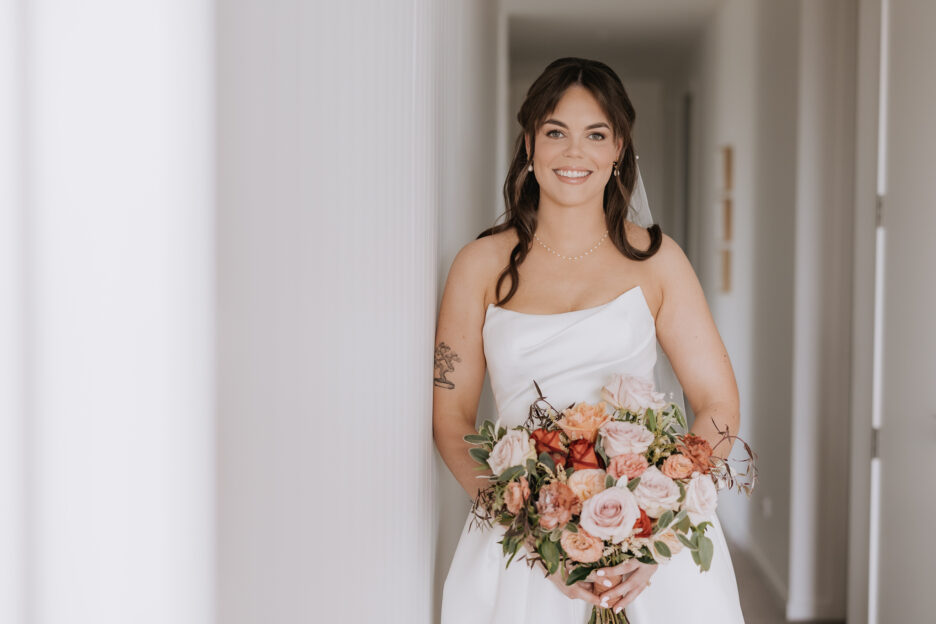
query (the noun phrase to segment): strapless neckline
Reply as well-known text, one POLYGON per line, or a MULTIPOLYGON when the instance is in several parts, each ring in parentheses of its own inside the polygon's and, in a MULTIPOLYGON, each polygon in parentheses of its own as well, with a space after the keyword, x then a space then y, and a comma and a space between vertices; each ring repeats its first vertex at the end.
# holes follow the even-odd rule
MULTIPOLYGON (((491 313, 492 309, 515 315, 529 317, 539 317, 543 318, 552 317, 561 317, 573 315, 581 313, 597 311, 610 306, 631 293, 639 292, 646 306, 647 302, 640 285, 636 285, 618 295, 611 300, 599 305, 565 312, 551 313, 531 313, 512 310, 496 306, 492 303, 489 303, 485 314, 485 318, 491 313)), ((649 311, 649 304, 646 309, 649 311)))

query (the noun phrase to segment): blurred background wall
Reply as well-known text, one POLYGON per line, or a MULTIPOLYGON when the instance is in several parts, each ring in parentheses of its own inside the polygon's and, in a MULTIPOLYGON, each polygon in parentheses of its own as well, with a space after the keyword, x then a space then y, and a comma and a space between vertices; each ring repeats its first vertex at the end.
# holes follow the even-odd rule
MULTIPOLYGON (((924 622, 936 607, 927 586, 935 552, 924 536, 936 503, 914 484, 934 471, 936 346, 930 323, 933 216, 930 162, 934 4, 911 0, 627 0, 598 0, 573 6, 557 0, 469 0, 333 3, 243 0, 145 3, 0 0, 0 586, 0 622, 19 624, 95 622, 437 621, 442 585, 470 502, 438 457, 431 436, 430 356, 440 289, 455 253, 502 214, 501 185, 516 135, 515 113, 530 82, 555 57, 574 55, 603 59, 621 75, 638 111, 635 139, 654 217, 692 259, 732 361, 741 392, 741 434, 759 453, 760 482, 751 500, 727 492, 719 502, 746 605, 764 604, 776 621, 891 621, 924 622), (730 147, 731 187, 724 176, 730 147)), ((486 383, 478 418, 496 417, 486 383)))

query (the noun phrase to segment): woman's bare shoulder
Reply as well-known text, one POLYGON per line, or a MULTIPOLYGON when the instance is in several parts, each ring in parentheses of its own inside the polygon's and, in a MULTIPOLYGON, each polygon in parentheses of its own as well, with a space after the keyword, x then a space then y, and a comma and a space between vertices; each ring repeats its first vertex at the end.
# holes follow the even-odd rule
POLYGON ((470 241, 461 248, 453 261, 449 277, 455 276, 458 280, 470 283, 483 299, 487 299, 487 290, 509 261, 510 252, 517 243, 518 238, 513 228, 509 228, 500 232, 470 241))

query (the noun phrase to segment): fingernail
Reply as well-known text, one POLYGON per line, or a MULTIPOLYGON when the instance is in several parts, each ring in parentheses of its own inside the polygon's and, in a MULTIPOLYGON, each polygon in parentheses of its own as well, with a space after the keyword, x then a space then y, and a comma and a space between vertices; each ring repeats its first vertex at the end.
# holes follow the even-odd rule
POLYGON ((617 614, 621 611, 622 607, 617 607, 614 609, 614 613, 617 614))
POLYGON ((597 576, 604 576, 605 574, 603 570, 598 570, 596 573, 597 576))
POLYGON ((600 606, 606 608, 608 605, 607 600, 603 600, 600 606))
POLYGON ((612 584, 609 579, 608 581, 607 579, 603 581, 603 584, 608 587, 611 587, 612 584))

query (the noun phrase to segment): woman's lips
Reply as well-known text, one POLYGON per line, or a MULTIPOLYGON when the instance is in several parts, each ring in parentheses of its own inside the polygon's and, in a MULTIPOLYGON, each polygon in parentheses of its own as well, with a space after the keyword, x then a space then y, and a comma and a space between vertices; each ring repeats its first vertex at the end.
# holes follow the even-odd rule
POLYGON ((561 181, 567 184, 583 184, 591 174, 592 172, 588 170, 577 170, 573 169, 569 170, 561 169, 554 169, 553 171, 561 181))

